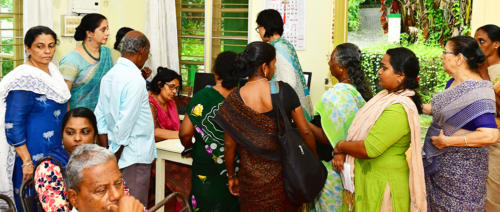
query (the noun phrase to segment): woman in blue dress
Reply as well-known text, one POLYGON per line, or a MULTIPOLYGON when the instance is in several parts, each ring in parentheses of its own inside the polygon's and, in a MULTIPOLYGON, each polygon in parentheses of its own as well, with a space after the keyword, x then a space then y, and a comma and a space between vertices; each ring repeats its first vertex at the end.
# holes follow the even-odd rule
POLYGON ((61 121, 67 109, 67 102, 71 96, 62 76, 55 65, 51 63, 57 42, 57 36, 50 28, 43 26, 37 26, 28 30, 24 39, 25 49, 30 59, 24 64, 17 67, 0 81, 0 128, 5 129, 0 131, 0 176, 0 193, 8 195, 15 200, 17 208, 21 210, 18 194, 22 182, 33 175, 34 164, 43 157, 49 155, 56 156, 66 154, 61 141, 61 121))

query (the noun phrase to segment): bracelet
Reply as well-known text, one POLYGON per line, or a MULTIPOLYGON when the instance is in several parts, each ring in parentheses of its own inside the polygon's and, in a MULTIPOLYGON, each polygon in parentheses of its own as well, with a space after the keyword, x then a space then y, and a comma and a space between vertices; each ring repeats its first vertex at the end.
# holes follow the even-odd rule
POLYGON ((468 144, 466 136, 462 136, 464 137, 464 141, 466 146, 469 147, 469 144, 468 144))
POLYGON ((29 166, 33 166, 33 162, 31 160, 30 162, 24 163, 20 166, 23 168, 29 166))

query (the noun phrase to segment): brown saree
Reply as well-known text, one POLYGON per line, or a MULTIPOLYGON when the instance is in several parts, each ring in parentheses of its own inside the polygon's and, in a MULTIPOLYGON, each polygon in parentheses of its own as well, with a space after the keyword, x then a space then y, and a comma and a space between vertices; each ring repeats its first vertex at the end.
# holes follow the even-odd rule
POLYGON ((279 144, 277 138, 277 127, 274 110, 266 113, 258 113, 245 105, 237 89, 230 94, 226 99, 218 113, 215 119, 218 125, 238 143, 237 151, 240 156, 240 165, 238 174, 240 195, 240 207, 241 211, 298 211, 298 206, 289 201, 284 190, 282 172, 282 166, 279 160, 279 144))

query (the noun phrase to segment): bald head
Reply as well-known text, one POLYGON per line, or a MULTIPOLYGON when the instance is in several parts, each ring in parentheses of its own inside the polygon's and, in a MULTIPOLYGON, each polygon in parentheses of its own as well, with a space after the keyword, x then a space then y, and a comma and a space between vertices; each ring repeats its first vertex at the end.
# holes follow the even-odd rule
POLYGON ((122 56, 129 55, 134 55, 139 53, 141 49, 143 50, 148 49, 149 51, 149 41, 144 34, 138 31, 133 30, 133 31, 128 32, 123 38, 119 45, 120 45, 120 51, 122 55, 122 56))

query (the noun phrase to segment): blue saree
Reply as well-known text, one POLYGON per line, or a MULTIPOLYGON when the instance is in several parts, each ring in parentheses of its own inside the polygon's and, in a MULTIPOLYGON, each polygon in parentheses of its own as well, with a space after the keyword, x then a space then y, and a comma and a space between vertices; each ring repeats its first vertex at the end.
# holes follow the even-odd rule
MULTIPOLYGON (((441 149, 436 148, 432 143, 429 137, 438 135, 442 129, 445 136, 451 136, 461 129, 467 129, 466 125, 483 115, 490 113, 494 114, 496 109, 494 92, 491 82, 485 80, 479 81, 468 80, 446 89, 442 92, 434 95, 432 101, 432 108, 433 120, 425 138, 423 159, 427 194, 428 208, 429 211, 480 211, 484 210, 484 204, 486 196, 486 179, 488 172, 488 147, 458 147, 452 146, 441 149)), ((476 126, 475 128, 485 126, 476 126)))

